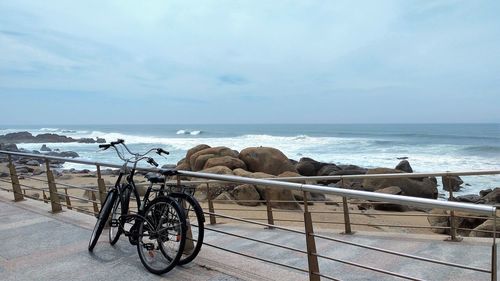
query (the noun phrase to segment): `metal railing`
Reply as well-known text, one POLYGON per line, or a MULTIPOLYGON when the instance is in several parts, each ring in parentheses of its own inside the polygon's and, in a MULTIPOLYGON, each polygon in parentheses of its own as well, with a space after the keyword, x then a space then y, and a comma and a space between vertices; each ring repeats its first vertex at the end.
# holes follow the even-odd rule
MULTIPOLYGON (((308 263, 307 269, 298 267, 232 250, 220 245, 203 243, 209 246, 236 254, 307 273, 311 281, 323 279, 338 280, 320 272, 318 259, 326 260, 409 280, 421 280, 403 274, 348 261, 318 253, 316 249, 316 239, 324 240, 388 254, 435 264, 490 274, 492 280, 496 280, 496 224, 497 210, 495 206, 471 204, 369 192, 309 184, 314 181, 377 178, 416 178, 442 176, 494 175, 500 174, 500 170, 492 171, 475 171, 430 173, 355 175, 259 179, 185 171, 179 171, 180 175, 186 177, 206 179, 202 180, 182 181, 178 178, 177 183, 196 185, 207 185, 206 215, 211 225, 217 224, 217 218, 236 221, 242 223, 262 226, 280 231, 285 231, 305 236, 306 250, 247 237, 207 226, 206 230, 306 255, 308 263), (438 260, 351 242, 346 240, 318 234, 314 232, 313 224, 344 225, 344 234, 353 234, 351 226, 359 226, 421 228, 450 230, 451 241, 460 241, 456 230, 464 230, 455 225, 455 211, 461 211, 476 215, 467 217, 493 220, 493 231, 485 231, 492 235, 491 265, 488 269, 438 260), (268 196, 263 200, 235 200, 241 203, 245 202, 264 203, 266 208, 251 211, 266 213, 264 218, 241 218, 216 212, 215 207, 220 211, 239 211, 244 209, 232 208, 217 206, 220 201, 210 196, 210 184, 239 183, 263 186, 267 188, 282 188, 301 192, 303 196, 302 211, 278 210, 272 207, 272 203, 284 203, 293 201, 279 200, 270 200, 268 196), (349 207, 351 198, 373 201, 369 204, 390 203, 426 208, 450 210, 449 215, 417 214, 396 214, 402 216, 448 217, 450 227, 398 225, 351 223, 351 216, 366 215, 362 212, 353 212, 349 207), (314 203, 337 204, 341 210, 337 211, 315 210, 308 200, 308 195, 312 192, 339 196, 342 201, 314 201, 314 203), (313 214, 343 214, 343 221, 313 221, 313 214), (276 216, 281 213, 293 213, 303 215, 302 219, 281 219, 276 216), (279 225, 275 222, 300 223, 305 231, 279 225)), ((0 151, 0 154, 8 154, 10 181, 0 178, 0 183, 10 183, 12 188, 0 188, 13 192, 15 201, 23 200, 25 196, 51 204, 51 212, 60 212, 62 207, 96 215, 99 211, 107 192, 100 167, 120 168, 120 165, 17 152, 0 151), (67 162, 96 166, 96 184, 83 187, 56 181, 50 161, 67 162), (25 177, 23 181, 18 175, 14 164, 13 157, 44 159, 46 179, 35 176, 25 177), (28 186, 24 182, 29 180, 37 181, 47 185, 47 187, 28 186), (76 189, 87 192, 87 198, 68 193, 76 189), (30 190, 42 191, 43 198, 27 195, 30 190), (80 206, 71 202, 72 198, 90 204, 80 206), (57 185, 64 187, 64 193, 58 192, 57 185)), ((153 168, 138 168, 138 170, 153 172, 158 170, 153 168)), ((394 213, 377 213, 377 216, 396 216, 394 213)))

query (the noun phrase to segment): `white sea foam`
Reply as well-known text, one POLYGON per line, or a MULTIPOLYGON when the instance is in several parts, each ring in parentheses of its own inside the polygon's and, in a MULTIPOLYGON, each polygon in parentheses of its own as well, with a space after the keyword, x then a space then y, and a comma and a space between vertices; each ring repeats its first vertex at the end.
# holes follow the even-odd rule
POLYGON ((179 130, 175 133, 178 135, 188 134, 187 133, 187 131, 185 130, 179 130))
POLYGON ((202 132, 199 130, 194 130, 196 131, 192 131, 188 134, 193 135, 198 135, 202 132))

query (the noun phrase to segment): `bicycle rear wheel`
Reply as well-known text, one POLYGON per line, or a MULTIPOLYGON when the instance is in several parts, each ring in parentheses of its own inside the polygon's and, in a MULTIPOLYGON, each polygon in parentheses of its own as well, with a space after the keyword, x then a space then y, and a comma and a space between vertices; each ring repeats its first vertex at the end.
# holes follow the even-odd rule
POLYGON ((198 254, 200 250, 203 243, 204 235, 204 226, 205 218, 203 212, 203 210, 197 201, 191 196, 187 194, 183 193, 171 193, 168 195, 178 200, 178 201, 183 209, 186 217, 187 225, 187 229, 186 244, 182 255, 178 263, 179 265, 183 265, 187 264, 193 260, 198 254))
POLYGON ((92 232, 91 237, 89 241, 88 250, 92 252, 103 230, 112 210, 114 203, 117 198, 117 190, 112 190, 108 193, 100 212, 98 216, 97 221, 92 232))
POLYGON ((184 213, 178 203, 167 197, 161 197, 153 200, 145 207, 143 221, 139 224, 138 231, 138 239, 137 248, 140 259, 144 266, 151 272, 155 274, 163 274, 173 269, 181 257, 186 240, 186 221, 184 213))

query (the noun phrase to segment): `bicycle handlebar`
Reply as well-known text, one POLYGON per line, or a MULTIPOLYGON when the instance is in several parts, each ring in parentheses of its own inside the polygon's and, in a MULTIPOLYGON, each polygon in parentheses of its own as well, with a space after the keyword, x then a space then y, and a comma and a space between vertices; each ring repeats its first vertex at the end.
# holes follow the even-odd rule
POLYGON ((108 144, 103 144, 99 145, 99 148, 103 148, 103 150, 107 150, 108 148, 113 147, 121 160, 125 161, 125 164, 129 162, 134 162, 134 168, 136 164, 140 161, 146 159, 149 164, 158 167, 159 165, 154 159, 149 157, 144 157, 148 154, 155 150, 158 155, 164 154, 169 155, 169 152, 161 148, 154 148, 149 150, 145 153, 144 154, 134 153, 127 147, 124 140, 123 139, 119 139, 116 141, 111 142, 108 144), (120 144, 134 157, 132 157, 128 159, 123 155, 123 149, 121 153, 117 148, 116 145, 117 145, 120 144), (131 159, 136 158, 133 160, 131 159))

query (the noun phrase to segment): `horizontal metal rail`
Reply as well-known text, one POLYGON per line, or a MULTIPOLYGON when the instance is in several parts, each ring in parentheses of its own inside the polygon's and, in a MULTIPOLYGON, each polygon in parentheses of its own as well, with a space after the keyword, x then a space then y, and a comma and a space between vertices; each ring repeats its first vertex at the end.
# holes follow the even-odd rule
MULTIPOLYGON (((241 177, 237 176, 223 175, 205 173, 179 170, 178 172, 182 175, 200 178, 250 184, 273 186, 294 190, 323 193, 361 199, 403 204, 420 207, 429 208, 437 208, 464 211, 491 216, 496 215, 496 208, 492 206, 479 205, 457 202, 441 201, 423 198, 369 192, 306 184, 287 182, 280 182, 288 178, 258 179, 241 177)), ((354 175, 319 177, 307 177, 308 180, 339 179, 386 178, 414 178, 434 176, 450 176, 491 175, 500 174, 500 170, 485 170, 483 171, 443 172, 427 173, 408 173, 386 174, 354 175)), ((103 166, 120 168, 123 166, 116 164, 97 162, 59 157, 6 151, 0 151, 0 153, 35 158, 68 162, 89 165, 103 166)), ((158 172, 160 169, 152 168, 136 168, 139 170, 153 172, 158 172)))

